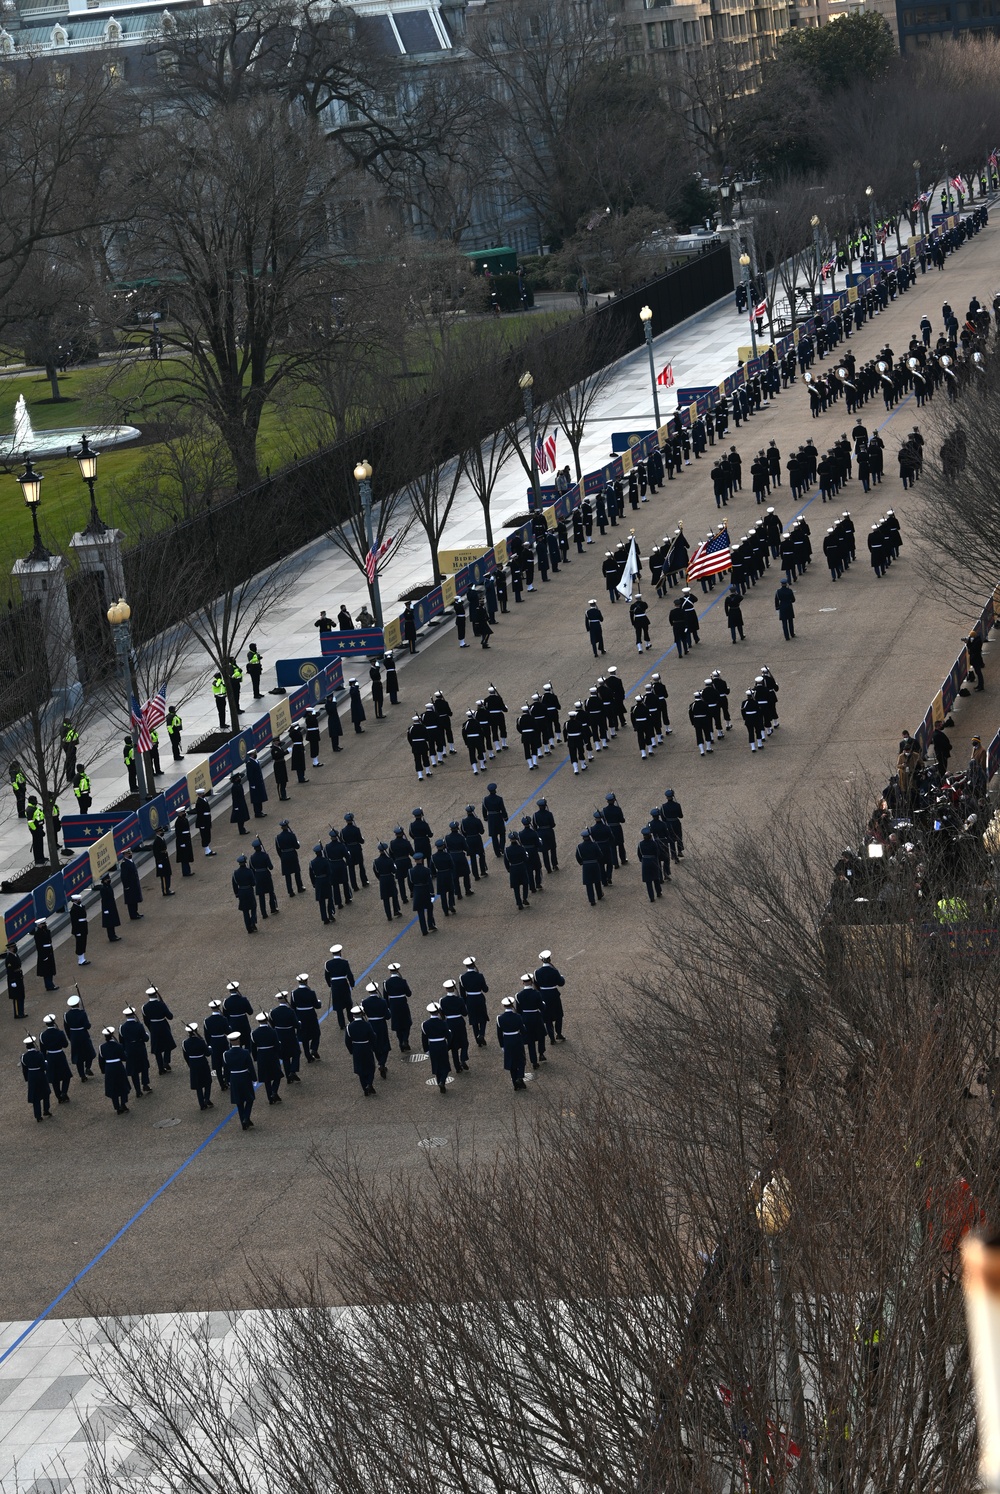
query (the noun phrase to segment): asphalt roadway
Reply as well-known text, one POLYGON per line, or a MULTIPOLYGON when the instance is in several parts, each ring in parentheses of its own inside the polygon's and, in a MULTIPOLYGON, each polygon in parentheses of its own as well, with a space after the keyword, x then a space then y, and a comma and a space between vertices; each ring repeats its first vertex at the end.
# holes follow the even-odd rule
MULTIPOLYGON (((217 810, 214 861, 196 857, 196 885, 175 875, 172 900, 145 880, 145 921, 122 926, 122 944, 110 947, 91 912, 90 967, 77 972, 69 943, 57 947, 60 991, 51 996, 28 974, 28 1021, 0 1023, 0 1120, 7 1143, 0 1248, 6 1263, 0 1318, 32 1318, 52 1305, 59 1318, 94 1310, 122 1314, 247 1305, 253 1265, 308 1266, 319 1243, 317 1153, 331 1162, 350 1155, 373 1172, 412 1174, 426 1167, 426 1140, 457 1141, 488 1156, 519 1116, 570 1103, 575 1086, 616 1056, 615 1004, 621 975, 641 962, 651 921, 670 925, 673 890, 649 905, 633 852, 649 810, 671 786, 684 806, 688 865, 705 862, 728 821, 748 821, 770 836, 830 786, 885 774, 902 728, 916 724, 954 660, 969 619, 931 591, 910 544, 912 503, 896 476, 895 451, 918 416, 910 399, 887 420, 880 401, 865 407, 865 422, 884 428, 888 479, 866 496, 855 479, 835 509, 850 508, 858 530, 859 563, 832 586, 820 550, 826 514, 817 491, 805 505, 818 558, 797 587, 797 640, 785 643, 773 604, 776 568, 744 600, 747 642, 731 646, 721 606, 722 588, 701 599, 702 643, 683 661, 673 654, 665 604, 652 598, 652 650, 638 657, 624 604, 605 609, 608 657, 594 662, 582 622, 587 600, 602 596, 599 543, 499 621, 488 657, 476 645, 460 651, 450 626, 401 672, 402 703, 343 744, 280 809, 273 793, 262 828, 269 848, 284 813, 307 849, 350 809, 366 835, 369 866, 378 840, 420 804, 436 833, 486 791, 461 751, 418 788, 404 734, 411 715, 441 687, 459 716, 494 681, 512 710, 549 679, 566 708, 613 662, 630 688, 657 668, 668 685, 674 735, 645 763, 629 730, 577 778, 560 749, 529 773, 515 735, 491 769, 515 821, 544 793, 557 819, 561 866, 526 912, 516 912, 505 874, 488 849, 490 877, 425 939, 413 919, 387 923, 374 885, 326 929, 309 894, 289 902, 279 881, 280 914, 248 938, 229 886, 234 855, 247 846, 217 810), (322 966, 333 941, 343 943, 360 983, 398 959, 415 993, 414 1022, 473 953, 489 980, 491 1016, 547 947, 564 974, 567 1037, 523 1093, 512 1092, 493 1036, 441 1098, 425 1064, 395 1053, 376 1099, 364 1099, 333 1017, 324 1023, 321 1056, 278 1108, 257 1097, 254 1129, 244 1134, 218 1088, 213 1112, 198 1111, 181 1056, 128 1116, 116 1117, 99 1081, 71 1086, 70 1103, 36 1126, 17 1067, 24 1030, 37 1031, 46 1011, 62 1012, 77 973, 96 1035, 155 982, 174 1011, 176 1038, 235 977, 258 1007, 306 970, 322 992, 322 966), (699 758, 685 711, 693 690, 717 666, 729 680, 734 708, 764 662, 779 681, 781 730, 753 757, 740 721, 710 759, 699 758), (630 863, 597 909, 589 908, 573 854, 581 829, 613 789, 626 812, 630 863), (867 564, 866 526, 893 506, 903 527, 903 555, 880 582, 867 564)), ((989 303, 999 276, 992 224, 939 275, 932 271, 852 340, 860 362, 887 341, 902 349, 926 308, 937 330, 944 297, 961 310, 974 292, 989 303)), ((802 381, 729 439, 741 451, 746 475, 753 452, 774 436, 783 453, 812 435, 822 451, 850 424, 842 407, 813 422, 802 381)), ((681 519, 694 542, 716 519, 708 456, 631 515, 644 552, 681 519)), ((964 702, 954 738, 959 759, 972 731, 994 732, 996 677, 987 651, 987 693, 964 702)), ((735 537, 759 514, 747 482, 727 513, 735 537)), ((785 485, 772 498, 786 524, 794 512, 785 485)), ((678 929, 677 959, 691 934, 678 929)))

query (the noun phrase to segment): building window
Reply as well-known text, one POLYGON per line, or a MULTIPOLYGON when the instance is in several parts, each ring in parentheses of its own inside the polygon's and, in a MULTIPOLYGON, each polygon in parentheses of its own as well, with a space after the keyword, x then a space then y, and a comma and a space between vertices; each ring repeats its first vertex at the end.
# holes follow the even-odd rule
POLYGON ((672 21, 665 21, 661 23, 662 45, 665 47, 672 47, 676 46, 676 23, 672 21))

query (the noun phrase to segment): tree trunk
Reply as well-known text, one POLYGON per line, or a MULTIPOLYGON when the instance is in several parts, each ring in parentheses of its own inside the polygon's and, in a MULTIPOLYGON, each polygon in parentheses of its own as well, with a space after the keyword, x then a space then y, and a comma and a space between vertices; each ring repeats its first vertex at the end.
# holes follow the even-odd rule
POLYGON ((50 383, 51 397, 54 402, 59 402, 61 398, 59 383, 59 373, 56 365, 52 362, 45 363, 45 373, 50 383))
POLYGON ((492 548, 495 542, 494 538, 490 507, 490 500, 489 496, 483 506, 487 547, 492 548))

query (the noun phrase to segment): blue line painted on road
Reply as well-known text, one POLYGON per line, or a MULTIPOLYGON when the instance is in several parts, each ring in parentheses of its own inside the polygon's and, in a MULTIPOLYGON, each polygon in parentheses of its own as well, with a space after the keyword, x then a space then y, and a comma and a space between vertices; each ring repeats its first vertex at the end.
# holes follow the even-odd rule
MULTIPOLYGON (((30 1336, 53 1312, 75 1287, 79 1285, 109 1252, 147 1212, 162 1195, 194 1162, 232 1120, 235 1110, 231 1109, 229 1115, 216 1126, 91 1259, 59 1292, 0 1356, 0 1365, 7 1361, 30 1336)), ((358 977, 358 984, 380 965, 388 954, 419 922, 414 916, 390 941, 358 977)), ((533 801, 539 790, 544 790, 570 761, 567 754, 538 784, 531 798, 525 798, 507 822, 512 823, 533 801)), ((626 689, 628 693, 636 689, 674 652, 676 645, 672 644, 651 663, 645 673, 626 689)), ((705 618, 724 596, 726 590, 721 590, 699 615, 699 621, 705 618)), ((877 429, 884 429, 912 396, 908 394, 877 429)), ((819 495, 819 490, 795 512, 794 518, 800 516, 819 495)), ((332 1013, 332 1006, 319 1017, 320 1022, 325 1021, 332 1013)))

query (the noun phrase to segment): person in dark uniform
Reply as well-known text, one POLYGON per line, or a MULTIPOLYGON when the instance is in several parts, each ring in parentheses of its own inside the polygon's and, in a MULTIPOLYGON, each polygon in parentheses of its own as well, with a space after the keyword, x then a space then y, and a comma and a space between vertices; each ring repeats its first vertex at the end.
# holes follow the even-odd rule
POLYGON ((260 683, 262 672, 262 657, 254 642, 249 642, 247 656, 247 673, 251 680, 254 700, 259 700, 263 698, 260 689, 260 683))
POLYGON ((438 1003, 432 1002, 427 1007, 428 1017, 424 1020, 421 1030, 422 1049, 429 1055, 433 1076, 443 1096, 447 1093, 446 1085, 451 1072, 450 1055, 450 1042, 447 1022, 441 1013, 438 1003))
POLYGON ((148 1036, 144 1024, 139 1020, 134 1008, 128 1005, 122 1012, 124 1020, 119 1029, 118 1035, 125 1053, 125 1070, 131 1081, 137 1098, 152 1091, 149 1081, 148 1036))
POLYGON ((227 983, 227 995, 222 1004, 222 1011, 230 1030, 235 1029, 241 1033, 245 1045, 249 1045, 251 1031, 249 1018, 253 1013, 253 1006, 240 988, 239 982, 234 980, 227 983))
POLYGON ((542 1000, 531 975, 525 974, 521 976, 522 986, 515 999, 515 1004, 525 1024, 525 1039, 532 1068, 537 1070, 542 1062, 548 1062, 545 1050, 546 1036, 542 1000))
POLYGON ((407 894, 410 888, 410 877, 414 849, 400 824, 394 828, 393 838, 388 847, 389 854, 393 861, 399 890, 399 897, 404 904, 408 902, 407 894))
POLYGON ((362 848, 365 843, 361 828, 356 824, 354 814, 350 812, 344 814, 345 826, 341 834, 341 840, 347 849, 349 874, 352 891, 358 891, 358 881, 366 889, 369 885, 362 848))
POLYGON ((637 855, 639 859, 642 879, 647 891, 650 902, 662 896, 662 886, 661 869, 662 861, 660 849, 653 836, 651 825, 647 825, 642 829, 640 842, 637 847, 637 855))
POLYGON ((327 925, 335 921, 333 900, 332 867, 324 852, 322 845, 318 843, 313 847, 314 854, 308 866, 308 876, 314 891, 314 896, 319 908, 322 924, 327 925))
MULTIPOLYGON (((110 873, 106 873, 101 879, 99 890, 101 905, 101 921, 109 942, 119 942, 119 937, 115 931, 121 924, 110 873)), ((123 858, 120 868, 122 872, 123 892, 125 887, 125 865, 129 866, 134 876, 135 886, 139 891, 139 898, 141 902, 141 889, 138 889, 138 877, 134 864, 123 858)), ((128 904, 131 918, 141 919, 143 915, 131 911, 137 904, 128 904)))
POLYGON ((437 930, 433 912, 433 879, 430 869, 426 866, 423 852, 414 852, 414 863, 410 876, 413 912, 418 916, 422 935, 426 936, 429 932, 437 930))
POLYGON ((322 767, 323 763, 319 759, 321 728, 315 708, 309 707, 304 712, 303 722, 308 754, 314 767, 322 767))
POLYGON ((211 1064, 222 1089, 229 1087, 224 1064, 224 1054, 229 1031, 232 1026, 222 1009, 222 1003, 217 999, 213 999, 208 1002, 209 1014, 204 1023, 204 1035, 210 1046, 211 1064))
POLYGON ((398 1044, 401 1052, 410 1052, 409 1038, 412 1026, 412 1016, 409 1001, 413 993, 408 983, 401 973, 401 966, 397 961, 387 966, 389 974, 383 985, 383 993, 390 1009, 390 1024, 396 1035, 398 1044))
POLYGON ((510 886, 514 894, 516 907, 520 911, 526 910, 530 907, 529 898, 529 860, 527 851, 521 846, 519 832, 513 832, 503 854, 504 863, 508 873, 510 886))
POLYGON ((514 998, 505 996, 501 1003, 502 1009, 496 1020, 498 1038, 503 1054, 505 1070, 510 1073, 514 1090, 525 1089, 526 1043, 526 1029, 524 1019, 517 1010, 514 998))
POLYGON ((608 792, 606 796, 606 806, 603 812, 603 818, 605 825, 609 827, 612 834, 615 850, 615 866, 628 864, 624 840, 624 832, 625 816, 613 792, 608 792))
POLYGON ((284 877, 288 894, 291 899, 297 894, 292 885, 293 876, 299 893, 304 891, 298 854, 300 845, 287 820, 282 820, 279 832, 275 839, 275 847, 279 857, 279 864, 281 872, 284 877))
POLYGON ((388 1076, 387 1063, 391 1048, 389 1033, 392 1014, 389 1004, 382 994, 376 982, 371 982, 366 987, 366 994, 361 1003, 364 1014, 373 1034, 373 1048, 380 1076, 385 1080, 388 1076))
POLYGON ((984 689, 983 641, 977 634, 973 633, 963 639, 968 651, 969 661, 969 671, 976 679, 975 691, 979 692, 984 689))
POLYGON ((130 1082, 126 1067, 126 1054, 113 1025, 102 1029, 102 1040, 98 1052, 98 1062, 105 1081, 105 1096, 111 1099, 116 1113, 121 1114, 130 1113, 127 1102, 130 1095, 130 1082))
POLYGON ((45 1016, 38 1040, 39 1047, 44 1055, 47 1077, 59 1104, 67 1103, 69 1098, 68 1091, 72 1076, 65 1050, 69 1049, 69 1040, 62 1028, 58 1026, 55 1013, 45 1016))
POLYGON ((246 765, 247 787, 254 817, 259 818, 266 817, 266 813, 263 809, 263 805, 267 802, 268 797, 262 769, 258 760, 256 750, 252 750, 247 754, 246 765))
POLYGON ((475 812, 474 805, 467 805, 465 817, 459 824, 459 829, 465 840, 467 850, 470 860, 472 878, 478 881, 481 876, 488 876, 483 838, 485 828, 482 821, 475 812))
POLYGON ((36 950, 36 975, 43 979, 46 990, 51 992, 60 989, 53 983, 56 972, 56 965, 51 935, 45 918, 38 918, 35 923, 32 933, 36 950))
POLYGON ((175 895, 171 889, 172 869, 170 858, 165 839, 162 833, 158 832, 153 838, 152 847, 156 875, 160 883, 162 896, 171 896, 175 895))
POLYGON ((306 776, 306 770, 305 747, 302 729, 299 725, 294 725, 289 729, 290 759, 290 766, 295 775, 299 784, 305 784, 309 782, 306 776))
POLYGON ((383 658, 385 673, 385 689, 393 706, 397 705, 399 700, 399 693, 398 672, 392 651, 387 651, 383 658))
POLYGON ((416 641, 417 632, 416 617, 412 611, 411 602, 406 602, 400 619, 402 635, 411 656, 418 651, 416 641))
POLYGON ((51 1118, 50 1100, 51 1090, 47 1072, 46 1056, 37 1046, 35 1038, 30 1035, 23 1038, 23 1050, 20 1062, 21 1070, 27 1086, 27 1099, 32 1106, 35 1119, 40 1123, 44 1117, 51 1118))
POLYGON ((603 899, 603 863, 600 847, 593 841, 590 828, 586 827, 582 832, 581 842, 575 853, 576 859, 582 870, 582 877, 590 906, 595 906, 597 901, 603 899))
POLYGON ((182 876, 187 877, 193 876, 192 865, 194 857, 193 848, 193 841, 188 817, 185 811, 181 811, 177 816, 174 826, 175 838, 175 858, 181 869, 182 876))
POLYGON ((231 804, 230 823, 236 823, 240 837, 247 833, 245 826, 250 816, 244 792, 242 774, 235 773, 230 777, 231 793, 231 804))
POLYGON ((494 853, 497 857, 503 857, 506 840, 507 811, 503 798, 497 791, 497 785, 493 783, 488 785, 488 792, 482 803, 482 810, 492 842, 494 853))
POLYGON ((24 1007, 25 991, 24 975, 19 952, 15 941, 8 941, 5 951, 4 958, 8 995, 13 1007, 13 1015, 15 1019, 23 1019, 25 1015, 24 1007))
POLYGON ((153 986, 146 990, 146 1000, 142 1009, 142 1016, 150 1036, 150 1048, 157 1064, 158 1072, 162 1074, 171 1072, 170 1055, 176 1044, 170 1025, 173 1015, 157 988, 153 986))
POLYGON ((212 829, 212 822, 211 811, 208 799, 204 793, 200 793, 197 797, 195 805, 195 825, 199 833, 200 841, 206 857, 213 856, 217 853, 211 849, 212 829))
POLYGON ((307 973, 300 973, 297 977, 297 986, 291 994, 290 1003, 297 1019, 300 1040, 306 1061, 310 1064, 319 1060, 319 1048, 321 1032, 317 1014, 321 1008, 321 1002, 315 991, 309 984, 309 977, 307 973))
POLYGON ((287 761, 288 751, 280 739, 275 739, 272 744, 271 753, 271 759, 276 790, 280 801, 287 801, 288 769, 287 761))
POLYGON ((445 918, 457 912, 455 906, 457 882, 453 860, 442 837, 435 840, 435 848, 428 859, 435 875, 437 892, 445 918))
POLYGON ((288 993, 282 992, 275 997, 275 1005, 270 1009, 269 1018, 277 1038, 278 1048, 286 1083, 301 1082, 299 1072, 301 1056, 301 1050, 295 1013, 287 999, 288 993))
POLYGON ((340 745, 340 741, 343 734, 343 729, 340 719, 335 694, 331 691, 324 700, 324 707, 327 718, 327 729, 332 751, 338 753, 343 750, 340 745))
POLYGON ((259 1081, 263 1084, 269 1105, 282 1102, 279 1090, 282 1074, 278 1038, 266 1012, 259 1012, 255 1018, 255 1027, 251 1035, 251 1048, 259 1081))
POLYGON ((70 1061, 75 1065, 81 1084, 94 1075, 92 1067, 96 1054, 90 1035, 91 1023, 78 993, 67 999, 67 1008, 63 1021, 63 1029, 69 1041, 70 1051, 70 1061))
POLYGON ((70 899, 70 925, 74 940, 75 953, 77 957, 78 965, 83 966, 91 964, 86 957, 86 951, 88 936, 88 924, 87 913, 80 894, 73 894, 70 899))
POLYGON ((667 789, 661 811, 661 816, 667 829, 672 858, 675 863, 682 859, 684 854, 683 835, 683 810, 672 789, 667 789))
POLYGON ((257 933, 257 915, 254 872, 250 869, 246 856, 242 855, 237 858, 236 867, 232 876, 232 890, 237 900, 238 908, 242 912, 247 933, 252 934, 257 933))
POLYGON ((540 964, 534 972, 534 982, 542 1001, 543 1018, 549 1042, 565 1041, 562 1030, 564 1017, 563 1005, 559 990, 565 986, 565 979, 552 962, 552 951, 543 949, 539 954, 540 964))
POLYGON ((336 829, 331 826, 325 852, 330 869, 332 891, 336 907, 338 911, 346 904, 351 904, 352 896, 350 883, 348 851, 336 829))
POLYGON ((379 891, 388 922, 401 915, 401 911, 397 889, 395 865, 389 853, 388 843, 381 841, 378 846, 378 853, 373 863, 373 874, 378 881, 379 891))
POLYGON ((331 1009, 336 1011, 339 1026, 343 1030, 346 1022, 345 1015, 353 1003, 353 992, 356 982, 354 974, 349 961, 344 954, 344 946, 338 943, 330 947, 329 956, 324 967, 324 977, 329 988, 331 1009))
POLYGON ((230 1101, 237 1109, 243 1131, 254 1127, 251 1117, 255 1097, 254 1092, 255 1073, 251 1051, 246 1047, 241 1033, 233 1032, 228 1035, 228 1046, 224 1055, 225 1070, 230 1094, 230 1101))
POLYGON ((190 1088, 196 1092, 200 1110, 215 1108, 210 1098, 212 1087, 212 1071, 210 1063, 210 1046, 201 1034, 196 1022, 186 1024, 182 1052, 189 1071, 190 1088))
POLYGON ((444 993, 438 1008, 447 1023, 451 1058, 456 1073, 468 1070, 468 1031, 466 1020, 468 1014, 465 1001, 454 980, 446 980, 443 984, 444 993))
POLYGON ((355 733, 363 734, 364 729, 361 723, 367 719, 361 696, 360 688, 356 679, 351 679, 348 683, 350 703, 350 714, 355 733))
POLYGON ((185 755, 182 750, 182 739, 183 721, 175 707, 168 705, 166 719, 167 731, 171 746, 173 761, 183 760, 185 755))
POLYGON ((353 1069, 358 1078, 365 1096, 370 1097, 376 1094, 374 1083, 376 1064, 374 1045, 374 1034, 361 1006, 353 1006, 350 1010, 350 1019, 347 1023, 344 1033, 345 1045, 352 1058, 353 1069))
POLYGON ((457 894, 460 900, 463 894, 470 897, 475 895, 471 885, 472 871, 468 855, 468 844, 457 820, 451 820, 449 824, 448 834, 444 837, 444 844, 451 858, 455 878, 457 894))
POLYGON ((273 881, 273 862, 258 836, 252 843, 252 849, 248 864, 254 876, 255 892, 259 904, 260 916, 264 919, 268 918, 268 908, 276 915, 279 911, 273 881))

